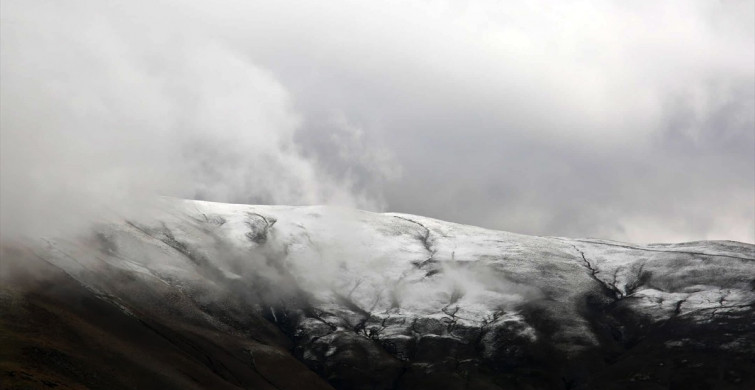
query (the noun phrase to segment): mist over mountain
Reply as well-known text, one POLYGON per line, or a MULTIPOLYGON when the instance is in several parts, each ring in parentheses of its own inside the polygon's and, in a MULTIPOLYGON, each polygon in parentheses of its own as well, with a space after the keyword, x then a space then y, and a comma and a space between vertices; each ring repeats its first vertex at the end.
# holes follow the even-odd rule
POLYGON ((755 389, 755 75, 755 4, 752 0, 568 1, 476 0, 334 1, 182 0, 2 0, 0 12, 0 388, 17 389, 755 389))
POLYGON ((755 243, 755 11, 752 1, 663 1, 650 3, 549 1, 536 5, 526 1, 383 2, 376 4, 348 1, 319 4, 248 1, 74 1, 65 3, 7 0, 0 7, 1 147, 2 234, 75 227, 79 214, 89 215, 156 194, 203 200, 249 204, 328 205, 407 213, 528 234, 599 238, 648 243, 721 239, 755 243))

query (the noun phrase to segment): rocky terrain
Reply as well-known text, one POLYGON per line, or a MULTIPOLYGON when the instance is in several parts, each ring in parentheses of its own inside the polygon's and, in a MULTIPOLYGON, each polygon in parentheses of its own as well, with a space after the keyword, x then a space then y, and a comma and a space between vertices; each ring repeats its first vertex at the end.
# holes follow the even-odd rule
POLYGON ((111 389, 151 388, 354 389, 755 389, 755 245, 724 241, 637 245, 610 241, 528 236, 461 225, 411 215, 374 213, 326 207, 248 206, 164 199, 136 217, 104 217, 83 234, 3 243, 0 291, 0 382, 4 388, 111 389))

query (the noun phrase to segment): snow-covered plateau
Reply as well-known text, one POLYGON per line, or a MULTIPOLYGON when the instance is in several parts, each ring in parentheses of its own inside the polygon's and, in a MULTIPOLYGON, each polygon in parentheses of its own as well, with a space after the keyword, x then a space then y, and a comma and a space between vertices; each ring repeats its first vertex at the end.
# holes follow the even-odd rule
POLYGON ((413 215, 369 212, 329 207, 250 206, 170 199, 163 199, 148 210, 132 218, 105 218, 74 238, 50 237, 3 244, 2 261, 0 382, 11 383, 10 388, 79 388, 460 389, 578 389, 755 388, 755 245, 726 241, 639 245, 603 240, 529 236, 456 224, 413 215))

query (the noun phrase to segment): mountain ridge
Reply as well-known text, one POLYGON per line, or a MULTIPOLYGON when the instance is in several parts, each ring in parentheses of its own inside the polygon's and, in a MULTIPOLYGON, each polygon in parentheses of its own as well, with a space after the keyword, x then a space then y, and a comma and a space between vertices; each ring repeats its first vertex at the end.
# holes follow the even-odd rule
MULTIPOLYGON (((80 236, 15 246, 4 245, 4 318, 23 312, 12 302, 56 302, 59 314, 86 324, 100 317, 81 308, 74 317, 67 309, 69 301, 25 280, 35 278, 33 271, 10 271, 12 264, 35 263, 30 269, 47 269, 80 299, 94 299, 136 321, 133 332, 155 334, 170 344, 160 350, 182 358, 175 366, 155 363, 155 368, 132 366, 162 378, 161 387, 219 387, 240 388, 440 388, 678 388, 685 384, 722 388, 746 388, 755 381, 749 369, 755 364, 755 336, 751 325, 755 300, 755 245, 723 241, 638 245, 589 239, 529 236, 463 225, 400 213, 374 213, 329 207, 256 206, 166 199, 135 218, 107 217, 80 236), (292 375, 275 371, 273 360, 279 359, 292 375), (660 364, 649 368, 642 357, 660 364), (185 372, 205 372, 199 379, 185 372), (592 373, 592 367, 601 367, 602 373, 592 373), (258 367, 270 370, 265 376, 258 367)), ((5 341, 17 352, 2 357, 4 374, 20 372, 19 365, 37 365, 42 373, 50 363, 32 352, 39 347, 24 326, 5 321, 2 326, 5 341)), ((60 366, 52 380, 61 385, 103 387, 60 366)), ((95 356, 76 358, 66 349, 66 359, 94 367, 95 356)), ((94 326, 104 335, 118 333, 119 323, 94 326)), ((128 388, 130 375, 112 375, 128 388)), ((14 373, 15 384, 29 384, 14 373)), ((64 337, 52 344, 72 344, 64 337)))

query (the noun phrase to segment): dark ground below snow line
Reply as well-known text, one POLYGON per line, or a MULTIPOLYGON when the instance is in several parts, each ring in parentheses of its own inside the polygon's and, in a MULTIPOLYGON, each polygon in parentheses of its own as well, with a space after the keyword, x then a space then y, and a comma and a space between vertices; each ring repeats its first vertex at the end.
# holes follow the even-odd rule
POLYGON ((385 353, 376 362, 365 359, 365 349, 371 349, 379 342, 354 335, 341 339, 338 359, 310 362, 308 367, 300 361, 302 347, 293 335, 271 334, 270 326, 252 327, 245 332, 219 332, 215 328, 174 317, 134 312, 135 316, 128 315, 113 302, 83 287, 62 272, 52 271, 42 280, 21 279, 4 280, 0 289, 0 388, 12 389, 329 389, 590 389, 755 389, 755 309, 736 315, 711 315, 712 322, 698 323, 682 316, 654 325, 599 292, 585 297, 582 314, 591 324, 602 346, 568 358, 553 347, 548 337, 558 329, 558 321, 535 307, 523 307, 523 315, 540 333, 537 343, 514 343, 490 359, 454 360, 451 351, 441 344, 423 343, 424 351, 411 356, 409 362, 401 361, 385 353))

